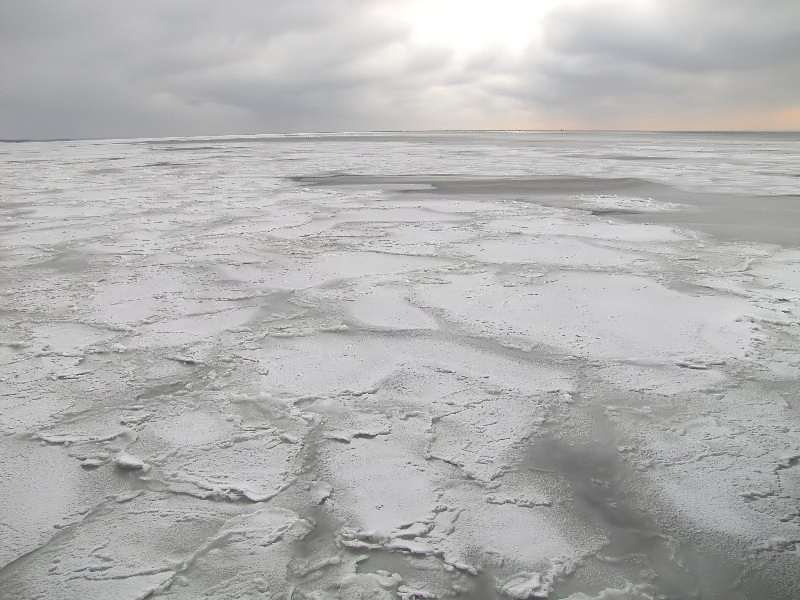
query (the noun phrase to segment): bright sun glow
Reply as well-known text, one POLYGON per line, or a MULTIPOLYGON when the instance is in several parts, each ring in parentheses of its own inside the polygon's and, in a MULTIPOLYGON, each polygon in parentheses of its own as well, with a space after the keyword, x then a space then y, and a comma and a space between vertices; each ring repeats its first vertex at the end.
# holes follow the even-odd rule
POLYGON ((410 21, 414 41, 425 44, 430 43, 445 45, 457 51, 467 53, 491 46, 502 46, 513 52, 519 52, 539 35, 542 18, 550 9, 570 3, 563 0, 413 0, 405 17, 410 21))

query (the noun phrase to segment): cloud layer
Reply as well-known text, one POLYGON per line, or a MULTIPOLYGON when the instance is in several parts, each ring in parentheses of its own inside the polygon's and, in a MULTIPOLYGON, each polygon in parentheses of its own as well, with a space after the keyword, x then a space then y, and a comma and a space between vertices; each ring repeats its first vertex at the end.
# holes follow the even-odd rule
MULTIPOLYGON (((564 0, 531 25, 531 41, 525 48, 510 48, 499 39, 468 46, 454 44, 453 31, 442 31, 441 39, 415 37, 415 0, 234 0, 224 3, 208 0, 112 2, 26 0, 0 4, 0 138, 106 137, 343 130, 525 128, 756 129, 800 129, 800 3, 795 0, 773 0, 765 7, 748 0, 652 0, 606 1, 564 0)), ((499 9, 513 11, 513 3, 497 4, 499 9)))

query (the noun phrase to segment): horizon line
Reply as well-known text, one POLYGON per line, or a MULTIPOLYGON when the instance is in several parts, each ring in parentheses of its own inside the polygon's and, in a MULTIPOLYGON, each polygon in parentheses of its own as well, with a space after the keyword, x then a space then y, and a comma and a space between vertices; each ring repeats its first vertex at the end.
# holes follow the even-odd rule
POLYGON ((27 138, 0 138, 0 143, 44 143, 53 142, 158 140, 175 139, 214 139, 281 137, 303 137, 344 135, 348 136, 394 134, 464 134, 509 133, 632 133, 653 134, 800 134, 800 129, 626 129, 581 129, 560 128, 556 129, 407 129, 385 130, 344 130, 244 133, 174 135, 152 136, 131 136, 115 137, 111 136, 85 137, 27 138))

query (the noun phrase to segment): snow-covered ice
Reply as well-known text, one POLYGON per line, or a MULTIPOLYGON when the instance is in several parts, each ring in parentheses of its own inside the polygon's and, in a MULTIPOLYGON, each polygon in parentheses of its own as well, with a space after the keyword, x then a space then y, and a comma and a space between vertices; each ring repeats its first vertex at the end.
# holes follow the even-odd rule
POLYGON ((147 598, 639 600, 669 598, 793 600, 800 592, 800 139, 792 135, 506 133, 273 136, 0 144, 0 598, 147 598))

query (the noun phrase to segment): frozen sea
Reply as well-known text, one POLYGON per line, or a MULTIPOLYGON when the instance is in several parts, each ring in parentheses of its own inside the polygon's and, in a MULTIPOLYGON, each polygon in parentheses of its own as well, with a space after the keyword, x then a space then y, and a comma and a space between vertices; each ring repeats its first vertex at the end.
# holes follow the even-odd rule
POLYGON ((800 587, 800 134, 506 132, 343 134, 0 143, 0 599, 157 598, 579 600, 797 600, 800 587))

